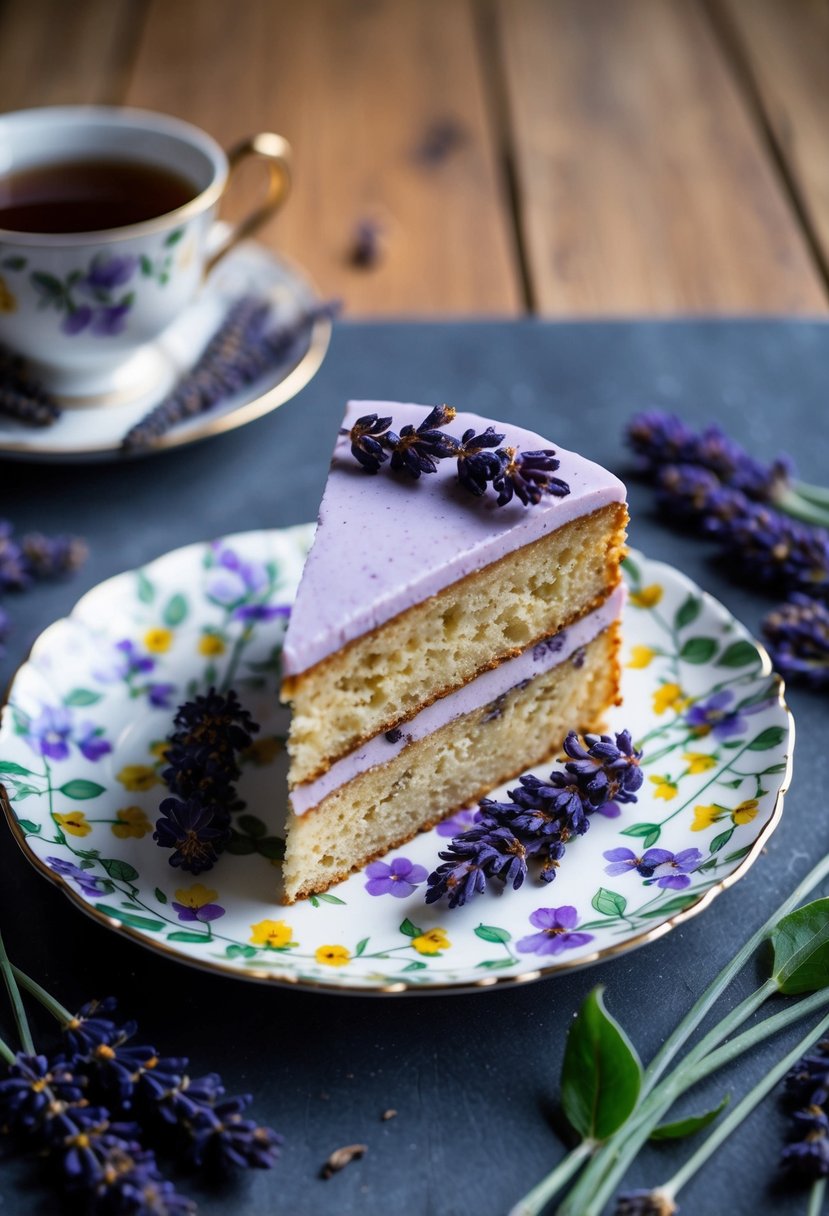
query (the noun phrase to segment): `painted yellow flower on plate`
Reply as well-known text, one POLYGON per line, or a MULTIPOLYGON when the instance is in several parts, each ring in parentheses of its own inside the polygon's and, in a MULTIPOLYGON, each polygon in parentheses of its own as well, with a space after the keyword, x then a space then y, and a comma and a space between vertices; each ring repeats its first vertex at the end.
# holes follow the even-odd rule
POLYGON ((142 808, 134 805, 117 810, 116 815, 117 822, 111 825, 111 829, 114 835, 122 840, 130 837, 141 838, 152 830, 152 825, 142 808))
POLYGON ((8 287, 4 278, 0 277, 0 312, 7 313, 15 312, 17 308, 17 301, 15 296, 8 287))
POLYGON ((173 640, 173 634, 171 630, 163 627, 156 627, 147 631, 144 636, 144 644, 151 653, 163 653, 169 650, 173 640))
POLYGON ((418 953, 426 955, 434 955, 443 950, 451 947, 451 943, 448 939, 446 930, 439 928, 435 928, 412 939, 411 944, 418 953))
POLYGON ((649 777, 649 781, 655 784, 654 797, 668 801, 675 797, 678 792, 678 788, 676 784, 667 777, 655 775, 649 777))
POLYGON ((736 807, 732 813, 732 818, 735 825, 740 825, 750 823, 756 817, 759 807, 759 803, 757 799, 751 799, 742 802, 736 807))
POLYGON ((84 812, 80 811, 73 811, 66 813, 56 813, 54 817, 64 831, 69 835, 83 837, 91 833, 92 827, 86 819, 84 812))
POLYGON ((660 686, 652 695, 653 710, 655 714, 660 715, 670 708, 679 711, 687 705, 688 700, 680 685, 673 683, 667 683, 660 686))
POLYGON ((717 761, 716 757, 708 753, 696 752, 688 752, 683 754, 683 758, 687 763, 689 767, 688 772, 693 775, 704 772, 717 765, 717 761))
POLYGON ((642 608, 652 608, 659 604, 663 596, 663 587, 659 584, 652 584, 631 593, 629 598, 632 605, 642 608))
POLYGON ((694 817, 691 826, 691 831, 701 831, 705 830, 722 818, 728 812, 721 807, 713 804, 711 805, 696 805, 694 808, 694 817))
POLYGON ((177 902, 189 908, 197 909, 214 902, 218 897, 218 892, 209 888, 197 881, 186 888, 176 889, 175 896, 177 902))
POLYGON ((162 782, 154 768, 146 765, 127 765, 122 768, 115 777, 127 790, 133 792, 147 791, 162 782))
POLYGON ((208 657, 217 656, 223 654, 226 648, 224 640, 218 634, 212 633, 206 633, 201 636, 198 645, 198 649, 201 654, 208 657))
POLYGON ((274 949, 279 949, 288 945, 292 939, 292 929, 285 921, 266 919, 251 926, 251 935, 250 940, 252 944, 274 949))
POLYGON ((648 646, 642 645, 634 645, 631 649, 631 659, 627 667, 633 669, 642 669, 647 668, 659 652, 648 646))
POLYGON ((321 945, 315 952, 315 958, 318 963, 330 966, 337 967, 346 965, 350 960, 350 952, 344 946, 338 945, 321 945))

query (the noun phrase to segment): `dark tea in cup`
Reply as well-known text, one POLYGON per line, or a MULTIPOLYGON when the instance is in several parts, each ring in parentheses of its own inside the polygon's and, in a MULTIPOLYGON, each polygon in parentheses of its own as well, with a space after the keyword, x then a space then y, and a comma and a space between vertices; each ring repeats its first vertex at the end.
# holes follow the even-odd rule
POLYGON ((80 159, 30 166, 0 178, 0 229, 26 233, 89 233, 125 227, 168 214, 191 201, 200 191, 197 185, 165 166, 118 159, 80 159))

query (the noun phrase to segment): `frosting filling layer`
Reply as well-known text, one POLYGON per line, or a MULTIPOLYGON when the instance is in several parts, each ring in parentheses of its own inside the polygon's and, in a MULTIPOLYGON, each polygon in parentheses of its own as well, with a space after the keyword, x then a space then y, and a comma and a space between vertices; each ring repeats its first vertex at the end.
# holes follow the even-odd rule
POLYGON ((545 640, 480 675, 454 692, 428 706, 398 730, 378 735, 336 762, 321 777, 294 788, 290 796, 293 812, 298 816, 308 813, 334 791, 361 773, 391 760, 412 743, 425 737, 455 718, 491 703, 493 715, 497 713, 497 700, 513 688, 571 659, 577 659, 579 651, 619 617, 624 599, 624 589, 620 584, 601 606, 553 637, 545 640))

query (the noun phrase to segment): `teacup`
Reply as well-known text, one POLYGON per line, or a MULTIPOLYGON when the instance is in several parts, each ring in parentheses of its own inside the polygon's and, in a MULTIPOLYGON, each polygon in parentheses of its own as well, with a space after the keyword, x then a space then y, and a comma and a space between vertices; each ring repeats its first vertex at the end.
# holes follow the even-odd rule
MULTIPOLYGON (((243 141, 226 154, 208 134, 183 120, 143 110, 100 106, 42 107, 0 116, 0 216, 30 215, 7 209, 3 188, 40 176, 52 180, 64 166, 77 165, 76 178, 94 177, 106 163, 148 176, 150 195, 163 177, 179 181, 182 202, 171 209, 121 226, 99 225, 96 231, 55 231, 62 215, 42 221, 48 231, 24 231, 0 226, 0 344, 27 359, 44 385, 68 404, 97 404, 130 394, 131 382, 145 377, 135 356, 165 330, 197 296, 206 272, 242 237, 252 234, 282 204, 290 188, 290 147, 281 136, 264 132, 243 141), (233 166, 246 156, 264 157, 269 169, 267 192, 261 205, 217 243, 216 213, 233 166)), ((40 221, 26 218, 20 222, 34 225, 40 221)), ((147 384, 134 384, 137 393, 147 384)))

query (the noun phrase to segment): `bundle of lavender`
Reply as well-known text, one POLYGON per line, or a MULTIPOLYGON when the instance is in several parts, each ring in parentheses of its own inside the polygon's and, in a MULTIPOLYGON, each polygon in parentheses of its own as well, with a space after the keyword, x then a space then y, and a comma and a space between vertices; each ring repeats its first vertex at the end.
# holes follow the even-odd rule
POLYGON ((636 414, 626 428, 626 440, 639 459, 640 471, 657 486, 657 499, 662 517, 677 525, 695 530, 716 542, 731 571, 747 582, 788 596, 786 604, 767 615, 763 626, 775 666, 784 674, 818 688, 829 688, 829 531, 829 491, 795 479, 792 461, 784 455, 767 465, 756 460, 716 425, 696 434, 677 417, 657 410, 636 414))

